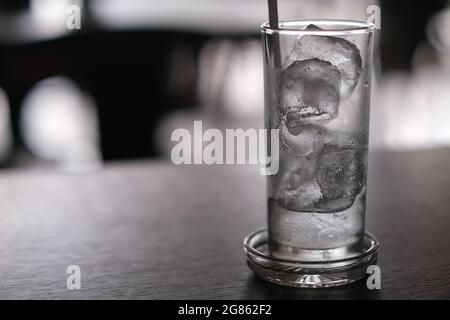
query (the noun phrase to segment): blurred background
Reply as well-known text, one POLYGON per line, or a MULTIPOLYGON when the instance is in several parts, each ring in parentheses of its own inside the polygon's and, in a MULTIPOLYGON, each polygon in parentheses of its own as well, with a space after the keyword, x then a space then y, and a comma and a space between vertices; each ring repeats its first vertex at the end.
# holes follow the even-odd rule
MULTIPOLYGON (((96 168, 110 161, 145 158, 169 158, 172 145, 170 135, 174 128, 191 128, 194 120, 204 120, 204 125, 219 128, 261 127, 263 114, 263 78, 259 26, 268 17, 267 0, 0 0, 0 168, 54 168, 68 170, 96 168), (66 11, 72 4, 81 8, 80 30, 67 28, 67 20, 73 11, 66 11)), ((279 0, 279 15, 281 20, 324 18, 367 20, 367 7, 375 4, 381 8, 381 31, 377 35, 375 84, 371 114, 371 147, 375 149, 412 150, 450 146, 450 42, 450 0, 411 1, 365 0, 279 0)))

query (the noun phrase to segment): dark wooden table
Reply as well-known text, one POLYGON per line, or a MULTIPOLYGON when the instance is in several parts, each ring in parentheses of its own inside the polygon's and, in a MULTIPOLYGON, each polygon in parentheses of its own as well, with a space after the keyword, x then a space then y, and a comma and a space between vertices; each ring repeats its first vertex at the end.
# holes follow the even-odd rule
POLYGON ((64 173, 7 171, 0 173, 0 298, 89 299, 93 298, 108 299, 259 299, 358 298, 363 299, 426 298, 450 298, 450 148, 430 151, 399 153, 375 153, 370 160, 367 227, 379 238, 381 245, 379 260, 382 277, 382 290, 367 290, 364 282, 333 289, 291 289, 270 284, 256 278, 246 266, 242 246, 244 236, 265 224, 264 179, 255 167, 235 166, 174 166, 161 162, 141 162, 109 165, 102 171, 70 174, 64 173), (70 291, 66 287, 66 268, 70 265, 79 265, 81 269, 81 290, 70 291))

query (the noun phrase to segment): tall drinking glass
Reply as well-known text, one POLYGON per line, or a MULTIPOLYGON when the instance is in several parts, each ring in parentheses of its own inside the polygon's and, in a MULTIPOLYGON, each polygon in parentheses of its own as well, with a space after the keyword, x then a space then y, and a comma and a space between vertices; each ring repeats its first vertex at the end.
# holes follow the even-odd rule
POLYGON ((245 244, 249 265, 257 274, 270 281, 282 284, 303 287, 320 287, 341 285, 355 281, 365 276, 367 266, 374 263, 377 254, 378 242, 371 234, 365 232, 365 208, 371 77, 374 27, 363 22, 336 20, 281 22, 276 30, 266 24, 262 26, 265 78, 265 120, 267 129, 278 130, 279 169, 277 173, 268 177, 267 191, 268 207, 268 231, 260 230, 247 238, 245 244))

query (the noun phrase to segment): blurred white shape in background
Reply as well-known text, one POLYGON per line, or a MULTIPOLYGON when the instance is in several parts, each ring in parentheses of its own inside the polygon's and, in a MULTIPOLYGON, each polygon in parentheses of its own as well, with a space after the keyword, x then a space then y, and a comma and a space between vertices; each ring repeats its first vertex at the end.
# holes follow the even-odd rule
POLYGON ((70 5, 75 5, 82 9, 83 4, 83 0, 31 0, 30 3, 32 23, 35 30, 40 33, 55 36, 60 35, 68 31, 66 24, 66 20, 69 16, 67 10, 70 5))
POLYGON ((237 41, 225 40, 218 40, 208 43, 203 49, 199 58, 199 69, 198 90, 201 103, 207 114, 217 114, 231 118, 256 118, 262 115, 264 102, 263 97, 263 68, 261 46, 260 41, 256 40, 237 41))
POLYGON ((427 27, 427 37, 434 49, 436 50, 440 63, 450 69, 450 6, 448 8, 440 12, 430 19, 430 21, 427 27))
POLYGON ((450 116, 450 73, 443 72, 436 66, 431 66, 417 71, 412 75, 397 73, 384 76, 379 87, 376 103, 373 107, 372 114, 373 133, 371 137, 372 146, 376 148, 384 148, 396 150, 406 150, 427 149, 446 146, 450 146, 450 127, 448 123, 450 116))
POLYGON ((26 145, 36 157, 53 162, 60 168, 74 170, 97 167, 101 162, 101 157, 99 149, 98 123, 96 109, 93 100, 70 80, 63 77, 54 77, 39 82, 29 93, 24 102, 22 110, 21 127, 26 145))
POLYGON ((9 152, 12 146, 12 141, 10 121, 9 106, 8 99, 6 94, 3 89, 0 88, 0 162, 4 160, 9 154, 9 152))
POLYGON ((227 79, 224 84, 223 91, 223 98, 225 107, 233 114, 238 117, 251 116, 255 117, 262 113, 260 108, 264 105, 263 80, 263 62, 261 58, 261 45, 259 41, 249 41, 241 44, 239 48, 235 51, 234 56, 228 67, 227 79))
POLYGON ((0 12, 0 40, 15 42, 32 41, 36 41, 55 38, 63 35, 70 31, 67 27, 66 21, 71 15, 66 11, 70 5, 76 5, 80 8, 80 12, 82 12, 84 0, 30 0, 30 10, 26 10, 16 13, 8 13, 0 12))
POLYGON ((407 150, 428 149, 442 147, 450 147, 450 127, 447 123, 450 119, 450 9, 446 9, 431 19, 427 29, 427 37, 433 47, 422 45, 418 47, 413 62, 414 69, 411 74, 403 73, 396 73, 386 74, 381 80, 372 111, 372 118, 371 143, 374 148, 385 148, 395 150, 407 150), (433 61, 433 56, 438 56, 437 61, 433 61))

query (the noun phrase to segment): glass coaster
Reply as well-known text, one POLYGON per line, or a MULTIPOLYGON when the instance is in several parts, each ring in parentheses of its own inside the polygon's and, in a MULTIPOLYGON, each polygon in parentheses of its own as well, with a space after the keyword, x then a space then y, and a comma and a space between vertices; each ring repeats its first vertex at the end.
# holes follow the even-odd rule
POLYGON ((361 279, 367 276, 367 267, 376 263, 379 244, 378 240, 370 233, 366 232, 364 238, 363 246, 360 252, 354 252, 349 256, 343 259, 332 259, 312 261, 312 260, 305 261, 293 259, 282 259, 271 255, 268 246, 268 236, 267 229, 264 228, 253 233, 246 237, 244 241, 244 247, 247 257, 247 263, 250 269, 254 271, 256 275, 270 282, 282 285, 305 288, 315 288, 339 286, 349 284, 361 279))

